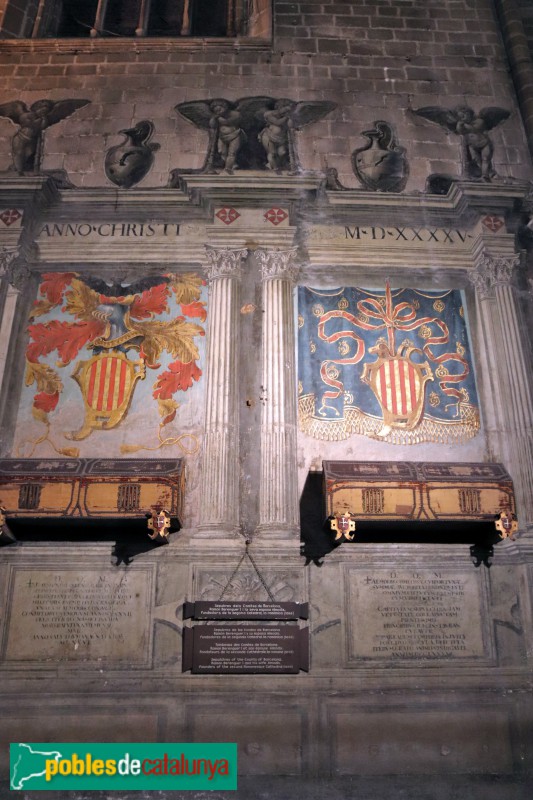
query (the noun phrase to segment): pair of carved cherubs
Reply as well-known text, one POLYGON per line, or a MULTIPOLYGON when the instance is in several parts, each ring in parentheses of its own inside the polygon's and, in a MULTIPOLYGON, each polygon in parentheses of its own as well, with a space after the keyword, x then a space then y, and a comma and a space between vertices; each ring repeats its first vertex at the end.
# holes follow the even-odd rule
MULTIPOLYGON (((296 146, 295 131, 323 118, 337 106, 331 101, 312 101, 298 102, 285 98, 277 99, 265 96, 246 97, 234 102, 221 98, 181 103, 174 107, 181 116, 209 135, 206 159, 200 173, 232 172, 236 169, 267 169, 277 173, 296 174, 300 168, 296 146)), ((486 107, 477 113, 466 105, 451 110, 435 106, 412 110, 417 115, 461 137, 464 175, 468 178, 489 181, 496 176, 493 161, 494 148, 488 132, 510 117, 510 111, 497 107, 486 107)), ((43 132, 88 104, 89 100, 68 99, 57 101, 42 99, 28 106, 20 100, 0 104, 0 115, 10 119, 19 126, 12 139, 12 169, 21 175, 39 174, 42 158, 43 132)), ((352 158, 354 171, 366 188, 387 191, 402 191, 407 177, 406 151, 397 144, 390 124, 380 120, 374 124, 374 130, 363 132, 370 144, 355 151, 352 158), (372 158, 371 150, 377 151, 376 158, 372 158)), ((157 145, 149 142, 153 132, 153 123, 144 119, 133 128, 121 131, 127 137, 124 143, 109 149, 106 155, 106 176, 120 187, 128 188, 141 180, 150 168, 157 145)), ((182 174, 192 170, 177 170, 182 174)))

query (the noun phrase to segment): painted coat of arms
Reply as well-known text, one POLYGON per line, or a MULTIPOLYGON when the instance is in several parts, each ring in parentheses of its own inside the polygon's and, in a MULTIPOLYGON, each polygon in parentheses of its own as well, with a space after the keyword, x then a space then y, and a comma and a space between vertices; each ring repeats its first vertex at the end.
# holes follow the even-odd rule
MULTIPOLYGON (((121 445, 121 452, 134 452, 139 449, 157 449, 165 444, 180 444, 180 437, 164 437, 163 428, 174 420, 179 404, 174 395, 188 390, 201 378, 199 338, 204 336, 203 323, 207 315, 205 303, 200 300, 204 281, 195 273, 148 276, 131 283, 110 284, 98 277, 71 272, 45 274, 39 289, 39 298, 34 305, 28 330, 30 339, 26 354, 26 387, 36 387, 32 401, 32 418, 45 425, 45 431, 37 438, 25 442, 24 451, 30 446, 32 454, 38 445, 45 442, 62 455, 79 456, 79 447, 58 448, 50 436, 52 414, 57 428, 62 397, 68 392, 71 406, 76 403, 78 427, 72 429, 60 428, 63 437, 76 441, 84 440, 96 431, 116 429, 129 413, 138 388, 152 369, 156 381, 151 386, 151 397, 157 404, 159 415, 158 444, 154 447, 139 445, 121 445), (73 382, 65 389, 64 375, 72 378, 78 388, 78 401, 73 394, 73 382)), ((146 388, 139 404, 146 406, 146 388)))
POLYGON ((391 289, 388 284, 383 292, 351 288, 320 290, 301 287, 299 291, 299 422, 301 430, 315 438, 332 441, 345 439, 355 433, 393 443, 409 444, 427 441, 458 444, 475 436, 480 426, 477 396, 470 356, 464 309, 460 291, 426 292, 409 289, 391 289))

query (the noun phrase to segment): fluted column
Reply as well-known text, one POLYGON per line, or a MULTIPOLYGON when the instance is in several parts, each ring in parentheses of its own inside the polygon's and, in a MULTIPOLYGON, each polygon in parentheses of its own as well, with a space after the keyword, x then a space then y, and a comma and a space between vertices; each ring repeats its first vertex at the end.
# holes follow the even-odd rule
POLYGON ((262 368, 261 451, 261 471, 259 521, 258 533, 265 535, 261 538, 296 538, 299 529, 297 477, 296 434, 296 397, 295 342, 293 288, 297 278, 298 270, 294 263, 296 250, 257 250, 256 255, 261 265, 263 289, 262 368))
POLYGON ((476 292, 484 354, 483 380, 487 382, 494 419, 495 456, 502 459, 513 479, 521 528, 533 526, 533 397, 527 346, 524 334, 525 326, 522 322, 520 307, 515 297, 512 283, 513 273, 519 262, 519 257, 515 255, 507 257, 493 256, 485 253, 471 276, 476 292))
POLYGON ((15 270, 14 265, 19 253, 18 249, 2 247, 0 251, 0 315, 1 319, 0 328, 0 390, 2 387, 8 351, 18 298, 20 294, 20 290, 16 284, 19 284, 20 270, 15 270))
POLYGON ((209 285, 209 318, 207 348, 206 391, 206 401, 201 486, 201 503, 199 533, 200 537, 219 532, 236 535, 239 529, 239 442, 238 419, 238 351, 239 337, 238 306, 242 259, 248 254, 246 249, 219 249, 207 246, 206 251, 208 265, 206 269, 209 285))

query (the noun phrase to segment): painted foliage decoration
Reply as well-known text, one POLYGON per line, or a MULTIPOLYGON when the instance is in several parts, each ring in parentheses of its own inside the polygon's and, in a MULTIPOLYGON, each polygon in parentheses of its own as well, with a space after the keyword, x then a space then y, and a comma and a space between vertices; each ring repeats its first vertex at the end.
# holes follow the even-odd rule
POLYGON ((360 434, 395 444, 411 444, 423 442, 460 443, 474 437, 480 428, 477 396, 460 291, 424 292, 412 289, 391 289, 388 284, 385 291, 371 291, 353 287, 319 290, 303 287, 299 288, 298 341, 299 373, 299 424, 302 431, 317 439, 335 441, 347 439, 351 434, 360 434))
MULTIPOLYGON (((75 447, 58 448, 50 437, 51 417, 55 416, 55 425, 68 440, 84 440, 96 431, 108 431, 117 427, 128 415, 137 387, 152 371, 155 380, 151 388, 151 397, 159 412, 158 444, 154 447, 122 443, 120 452, 129 453, 142 449, 157 449, 166 444, 180 444, 185 451, 190 451, 191 441, 183 442, 183 436, 165 436, 163 430, 175 419, 179 404, 175 395, 189 390, 201 377, 198 337, 204 337, 203 323, 207 315, 205 303, 201 301, 203 281, 196 273, 155 275, 130 283, 110 284, 100 278, 73 272, 44 274, 30 318, 29 339, 26 355, 26 386, 33 390, 32 417, 46 426, 42 435, 30 442, 33 452, 38 444, 46 442, 62 455, 77 456, 80 449, 75 447), (59 413, 65 393, 77 406, 76 419, 79 429, 69 430, 61 426, 59 413)), ((148 410, 144 401, 143 419, 147 418, 148 410)))

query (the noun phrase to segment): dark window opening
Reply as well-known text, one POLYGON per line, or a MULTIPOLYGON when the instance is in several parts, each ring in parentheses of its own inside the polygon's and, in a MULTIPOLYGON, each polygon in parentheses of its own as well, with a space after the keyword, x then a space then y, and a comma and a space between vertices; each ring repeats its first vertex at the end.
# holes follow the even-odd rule
POLYGON ((104 22, 102 28, 103 35, 113 35, 130 37, 135 36, 136 31, 139 26, 140 14, 140 0, 133 2, 130 0, 108 0, 104 22))
POLYGON ((192 0, 27 0, 6 0, 4 13, 0 12, 0 39, 21 38, 98 38, 164 37, 175 38, 192 36, 207 38, 232 38, 238 35, 262 39, 270 38, 272 26, 272 13, 271 0, 192 0))
POLYGON ((223 37, 228 35, 228 5, 227 0, 195 0, 192 5, 191 22, 191 35, 195 36, 218 37, 223 37))
MULTIPOLYGON (((71 0, 70 2, 62 4, 62 12, 57 32, 57 36, 67 38, 88 37, 95 22, 98 0, 71 0)), ((47 35, 54 35, 52 25, 50 25, 50 33, 47 35)))
POLYGON ((176 37, 182 35, 183 17, 183 3, 175 0, 152 0, 147 29, 147 36, 163 36, 176 37))

